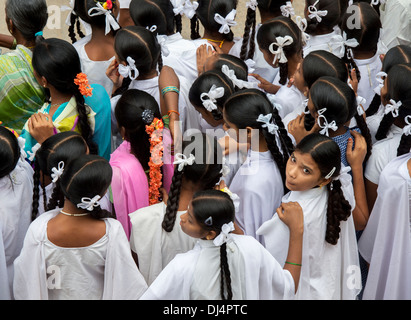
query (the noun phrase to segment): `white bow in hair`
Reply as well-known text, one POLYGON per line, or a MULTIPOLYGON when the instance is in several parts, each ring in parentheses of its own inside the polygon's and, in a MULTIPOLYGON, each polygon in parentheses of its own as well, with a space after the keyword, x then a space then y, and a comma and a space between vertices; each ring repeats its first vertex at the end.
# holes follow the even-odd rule
POLYGON ((334 131, 338 130, 338 126, 336 124, 335 120, 334 120, 330 123, 329 124, 326 118, 323 114, 323 113, 328 109, 324 108, 318 111, 318 116, 319 114, 317 121, 318 125, 323 129, 318 133, 328 136, 329 136, 329 129, 333 130, 334 131), (323 124, 321 123, 321 119, 323 120, 323 124))
POLYGON ((366 103, 366 99, 360 96, 358 96, 356 97, 357 103, 357 112, 361 117, 365 112, 363 105, 367 104, 366 103))
POLYGON ((173 4, 173 9, 174 15, 178 15, 178 14, 182 15, 184 14, 188 19, 192 19, 193 15, 194 16, 199 5, 196 1, 191 2, 190 0, 171 0, 172 6, 173 4))
POLYGON ((220 234, 213 240, 214 245, 216 246, 220 246, 225 243, 230 239, 230 232, 231 232, 235 230, 233 222, 229 222, 231 223, 225 224, 222 226, 220 234))
POLYGON ((295 11, 293 7, 291 2, 289 1, 287 1, 285 5, 280 6, 280 8, 282 15, 287 17, 291 17, 295 15, 295 11))
POLYGON ((272 118, 272 114, 268 114, 266 115, 260 114, 258 118, 257 117, 257 122, 264 123, 262 126, 263 128, 267 128, 268 132, 271 134, 276 134, 276 133, 279 129, 279 127, 275 124, 273 123, 272 118))
POLYGON ((66 19, 65 24, 69 26, 71 26, 71 16, 72 14, 76 14, 74 10, 75 0, 70 0, 69 4, 68 6, 64 5, 60 7, 60 9, 62 12, 67 11, 69 11, 69 13, 66 19))
POLYGON ((309 6, 308 9, 309 13, 308 17, 311 19, 316 18, 317 22, 321 22, 322 21, 322 17, 326 16, 328 13, 328 11, 326 10, 317 10, 316 6, 319 2, 319 0, 317 0, 314 4, 309 6))
POLYGON ((407 116, 406 116, 404 120, 407 125, 405 126, 404 127, 402 133, 408 136, 410 136, 411 134, 411 116, 409 115, 407 116))
POLYGON ((176 165, 178 165, 178 171, 181 172, 184 168, 185 166, 189 165, 193 165, 195 158, 193 154, 190 154, 189 158, 188 159, 186 155, 179 153, 175 155, 175 160, 173 164, 176 165))
POLYGON ((18 140, 18 144, 20 149, 20 156, 21 160, 25 160, 27 156, 27 154, 24 148, 25 146, 26 139, 24 139, 24 138, 20 136, 16 139, 18 140))
POLYGON ((256 86, 256 84, 255 83, 251 83, 247 81, 242 80, 237 78, 235 74, 235 71, 231 69, 226 65, 223 65, 222 68, 222 72, 233 82, 234 86, 236 86, 241 89, 245 88, 249 89, 250 88, 255 88, 256 86))
POLYGON ((353 48, 358 46, 359 44, 357 40, 353 38, 349 39, 347 39, 347 35, 344 31, 342 35, 335 35, 331 37, 330 41, 330 45, 332 46, 334 54, 338 56, 339 57, 343 57, 345 52, 345 47, 348 47, 353 48))
POLYGON ((384 4, 386 3, 386 0, 371 0, 371 3, 369 4, 374 5, 378 5, 379 3, 384 4))
POLYGON ((127 61, 128 65, 124 66, 123 64, 119 64, 118 70, 121 76, 125 77, 123 78, 128 78, 128 77, 133 80, 134 80, 139 76, 139 72, 135 64, 135 60, 130 57, 127 57, 127 61), (133 76, 133 72, 134 70, 134 74, 133 76))
POLYGON ((293 42, 293 38, 290 36, 286 35, 285 37, 276 37, 276 41, 270 44, 269 49, 269 50, 274 56, 273 64, 275 64, 278 59, 279 64, 280 63, 286 63, 288 60, 284 52, 283 47, 286 46, 291 45, 293 42), (274 50, 274 46, 278 46, 277 50, 274 50))
POLYGON ((165 35, 157 35, 157 40, 161 48, 162 55, 166 57, 170 54, 170 52, 166 44, 167 42, 168 37, 165 35))
MULTIPOLYGON (((342 163, 339 175, 335 178, 332 180, 339 180, 342 186, 343 187, 347 188, 350 187, 352 179, 350 174, 348 173, 351 171, 351 167, 349 166, 344 166, 342 163)), ((332 188, 332 183, 331 185, 331 190, 332 188)))
POLYGON ((155 25, 150 26, 152 27, 147 26, 146 29, 153 33, 154 32, 157 30, 157 26, 155 25))
POLYGON ((117 21, 113 16, 111 13, 111 10, 108 10, 104 9, 100 2, 96 2, 96 7, 91 8, 88 12, 88 15, 91 17, 101 15, 105 15, 106 19, 105 24, 105 34, 107 35, 110 31, 111 27, 113 30, 117 30, 121 28, 117 21), (95 13, 91 12, 95 11, 95 13))
POLYGON ((390 103, 388 103, 385 107, 385 114, 387 114, 391 112, 393 117, 395 118, 398 117, 399 113, 399 109, 402 105, 402 102, 400 101, 396 102, 395 100, 391 99, 390 98, 390 103))
POLYGON ((63 161, 59 161, 57 169, 56 167, 54 167, 51 169, 52 173, 51 174, 52 182, 55 183, 56 183, 63 173, 64 171, 64 167, 65 165, 63 161))
POLYGON ((256 11, 257 7, 258 7, 258 3, 257 0, 251 0, 250 2, 246 2, 246 8, 249 8, 255 11, 256 11))
POLYGON ((302 18, 301 16, 296 16, 295 19, 295 21, 300 30, 301 30, 302 34, 302 38, 305 43, 310 39, 310 35, 309 34, 305 32, 308 25, 307 20, 306 18, 302 18))
POLYGON ((383 78, 387 77, 387 73, 381 71, 376 74, 376 81, 378 82, 378 86, 374 88, 374 92, 379 95, 381 95, 381 90, 384 85, 384 80, 383 78))
POLYGON ((77 204, 77 207, 81 209, 85 209, 86 210, 91 211, 96 207, 100 206, 100 202, 101 196, 97 195, 96 196, 92 198, 84 197, 81 199, 81 203, 77 204))
POLYGON ((212 112, 212 111, 217 109, 217 104, 216 106, 217 99, 223 97, 224 95, 224 88, 222 87, 217 87, 217 86, 213 84, 208 93, 202 93, 200 97, 204 107, 205 107, 207 111, 212 112))
POLYGON ((29 156, 28 160, 31 162, 34 161, 35 156, 38 150, 40 149, 41 145, 38 143, 36 144, 32 147, 31 151, 29 151, 27 152, 29 156))
POLYGON ((238 25, 236 21, 234 21, 236 15, 236 11, 235 9, 231 9, 233 10, 230 13, 229 12, 225 18, 220 15, 221 14, 216 13, 214 17, 214 19, 217 23, 221 25, 220 30, 219 28, 219 33, 226 34, 228 34, 230 31, 230 27, 238 25))

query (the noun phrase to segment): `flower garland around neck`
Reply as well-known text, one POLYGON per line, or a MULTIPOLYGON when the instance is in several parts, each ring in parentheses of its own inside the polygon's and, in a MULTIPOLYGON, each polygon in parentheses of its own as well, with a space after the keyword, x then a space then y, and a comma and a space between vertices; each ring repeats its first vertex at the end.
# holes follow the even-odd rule
POLYGON ((149 205, 155 204, 159 202, 160 193, 159 189, 161 188, 162 184, 162 177, 161 168, 163 164, 163 160, 162 162, 164 148, 163 143, 163 136, 164 124, 162 120, 157 118, 154 118, 151 124, 146 126, 146 132, 150 137, 150 152, 151 156, 148 164, 150 169, 149 174, 149 205))

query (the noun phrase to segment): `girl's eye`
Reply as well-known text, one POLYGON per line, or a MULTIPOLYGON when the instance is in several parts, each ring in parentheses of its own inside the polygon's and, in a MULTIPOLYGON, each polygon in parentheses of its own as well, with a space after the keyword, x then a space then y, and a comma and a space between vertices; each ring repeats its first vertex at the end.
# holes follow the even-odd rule
POLYGON ((303 167, 303 172, 306 174, 310 174, 310 171, 308 169, 304 168, 303 167))
POLYGON ((296 162, 296 160, 294 156, 291 156, 291 160, 292 162, 296 162))

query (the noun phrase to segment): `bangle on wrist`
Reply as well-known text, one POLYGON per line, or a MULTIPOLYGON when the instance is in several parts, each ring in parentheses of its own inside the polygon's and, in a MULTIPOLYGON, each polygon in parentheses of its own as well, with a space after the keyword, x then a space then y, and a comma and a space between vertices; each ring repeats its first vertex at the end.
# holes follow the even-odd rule
POLYGON ((300 266, 300 267, 303 265, 299 264, 286 261, 285 262, 286 264, 295 265, 296 266, 300 266))
POLYGON ((179 112, 178 112, 174 110, 170 110, 170 112, 169 110, 167 114, 169 118, 170 116, 170 115, 174 113, 179 116, 180 116, 179 112))
POLYGON ((179 89, 177 87, 173 86, 170 86, 163 88, 161 91, 162 96, 164 97, 165 94, 169 92, 177 92, 175 93, 179 94, 179 89))

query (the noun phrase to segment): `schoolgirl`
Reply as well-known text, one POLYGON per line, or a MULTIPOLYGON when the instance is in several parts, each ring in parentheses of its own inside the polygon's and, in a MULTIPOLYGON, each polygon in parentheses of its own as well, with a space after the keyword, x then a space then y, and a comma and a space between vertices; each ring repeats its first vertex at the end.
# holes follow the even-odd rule
POLYGON ((299 284, 299 280, 302 239, 301 229, 303 229, 302 212, 297 206, 289 207, 279 214, 290 229, 292 236, 290 242, 287 263, 283 270, 278 263, 260 243, 250 236, 232 234, 235 211, 233 202, 228 194, 219 190, 204 190, 196 193, 190 203, 187 212, 182 215, 180 224, 183 231, 190 236, 196 238, 198 242, 193 250, 175 257, 151 285, 141 299, 206 300, 225 300, 266 299, 275 300, 292 299, 299 284))
POLYGON ((128 89, 121 97, 116 106, 115 113, 123 142, 111 155, 110 164, 113 170, 113 176, 111 186, 111 192, 117 220, 121 222, 128 238, 130 237, 131 226, 129 214, 149 205, 158 203, 161 195, 159 188, 163 187, 168 194, 174 170, 171 149, 172 142, 170 131, 165 127, 160 114, 158 105, 154 98, 147 93, 136 89, 128 89))
MULTIPOLYGON (((341 165, 340 147, 330 138, 320 134, 311 134, 301 140, 287 162, 286 175, 286 185, 290 192, 282 198, 282 203, 296 202, 301 206, 304 216, 304 228, 300 283, 296 295, 296 299, 329 300, 354 300, 361 289, 361 278, 349 283, 348 277, 352 274, 347 272, 348 268, 359 268, 359 263, 355 230, 351 211, 354 203, 352 186, 350 177, 341 165)), ((280 219, 280 215, 275 215, 261 226, 257 233, 265 238, 265 246, 281 265, 285 264, 287 253, 287 247, 283 244, 288 243, 290 236, 287 228, 280 219)))
POLYGON ((120 222, 111 218, 111 214, 100 207, 100 199, 104 196, 111 182, 112 170, 107 160, 96 155, 84 155, 65 164, 64 171, 59 180, 60 186, 65 198, 63 208, 56 209, 43 214, 30 225, 20 256, 15 260, 14 292, 16 299, 68 300, 73 299, 84 300, 91 300, 138 299, 147 288, 146 284, 130 254, 130 247, 120 222))
POLYGON ((168 197, 163 202, 139 209, 129 215, 132 226, 130 240, 130 245, 141 272, 149 286, 170 261, 179 253, 187 252, 193 248, 195 240, 181 231, 179 223, 181 215, 187 210, 188 204, 196 191, 214 188, 219 182, 222 176, 222 151, 215 138, 202 134, 196 134, 191 137, 192 141, 183 140, 182 153, 175 154, 175 169, 168 197))
POLYGON ((257 237, 256 232, 263 222, 271 218, 273 212, 280 204, 281 199, 284 194, 285 164, 289 154, 293 148, 291 140, 288 136, 277 110, 273 106, 264 93, 257 89, 244 89, 231 95, 225 103, 223 112, 224 124, 225 129, 232 138, 238 142, 246 143, 250 146, 246 159, 233 178, 228 188, 240 197, 239 211, 236 216, 237 223, 246 235, 250 235, 262 241, 261 237, 257 237))
POLYGON ((26 233, 31 221, 31 216, 30 212, 32 203, 33 185, 33 171, 29 164, 24 160, 22 147, 25 143, 19 139, 6 127, 0 125, 0 196, 1 200, 0 215, 0 224, 1 228, 0 241, 0 299, 5 300, 13 299, 13 263, 20 253, 26 233))

